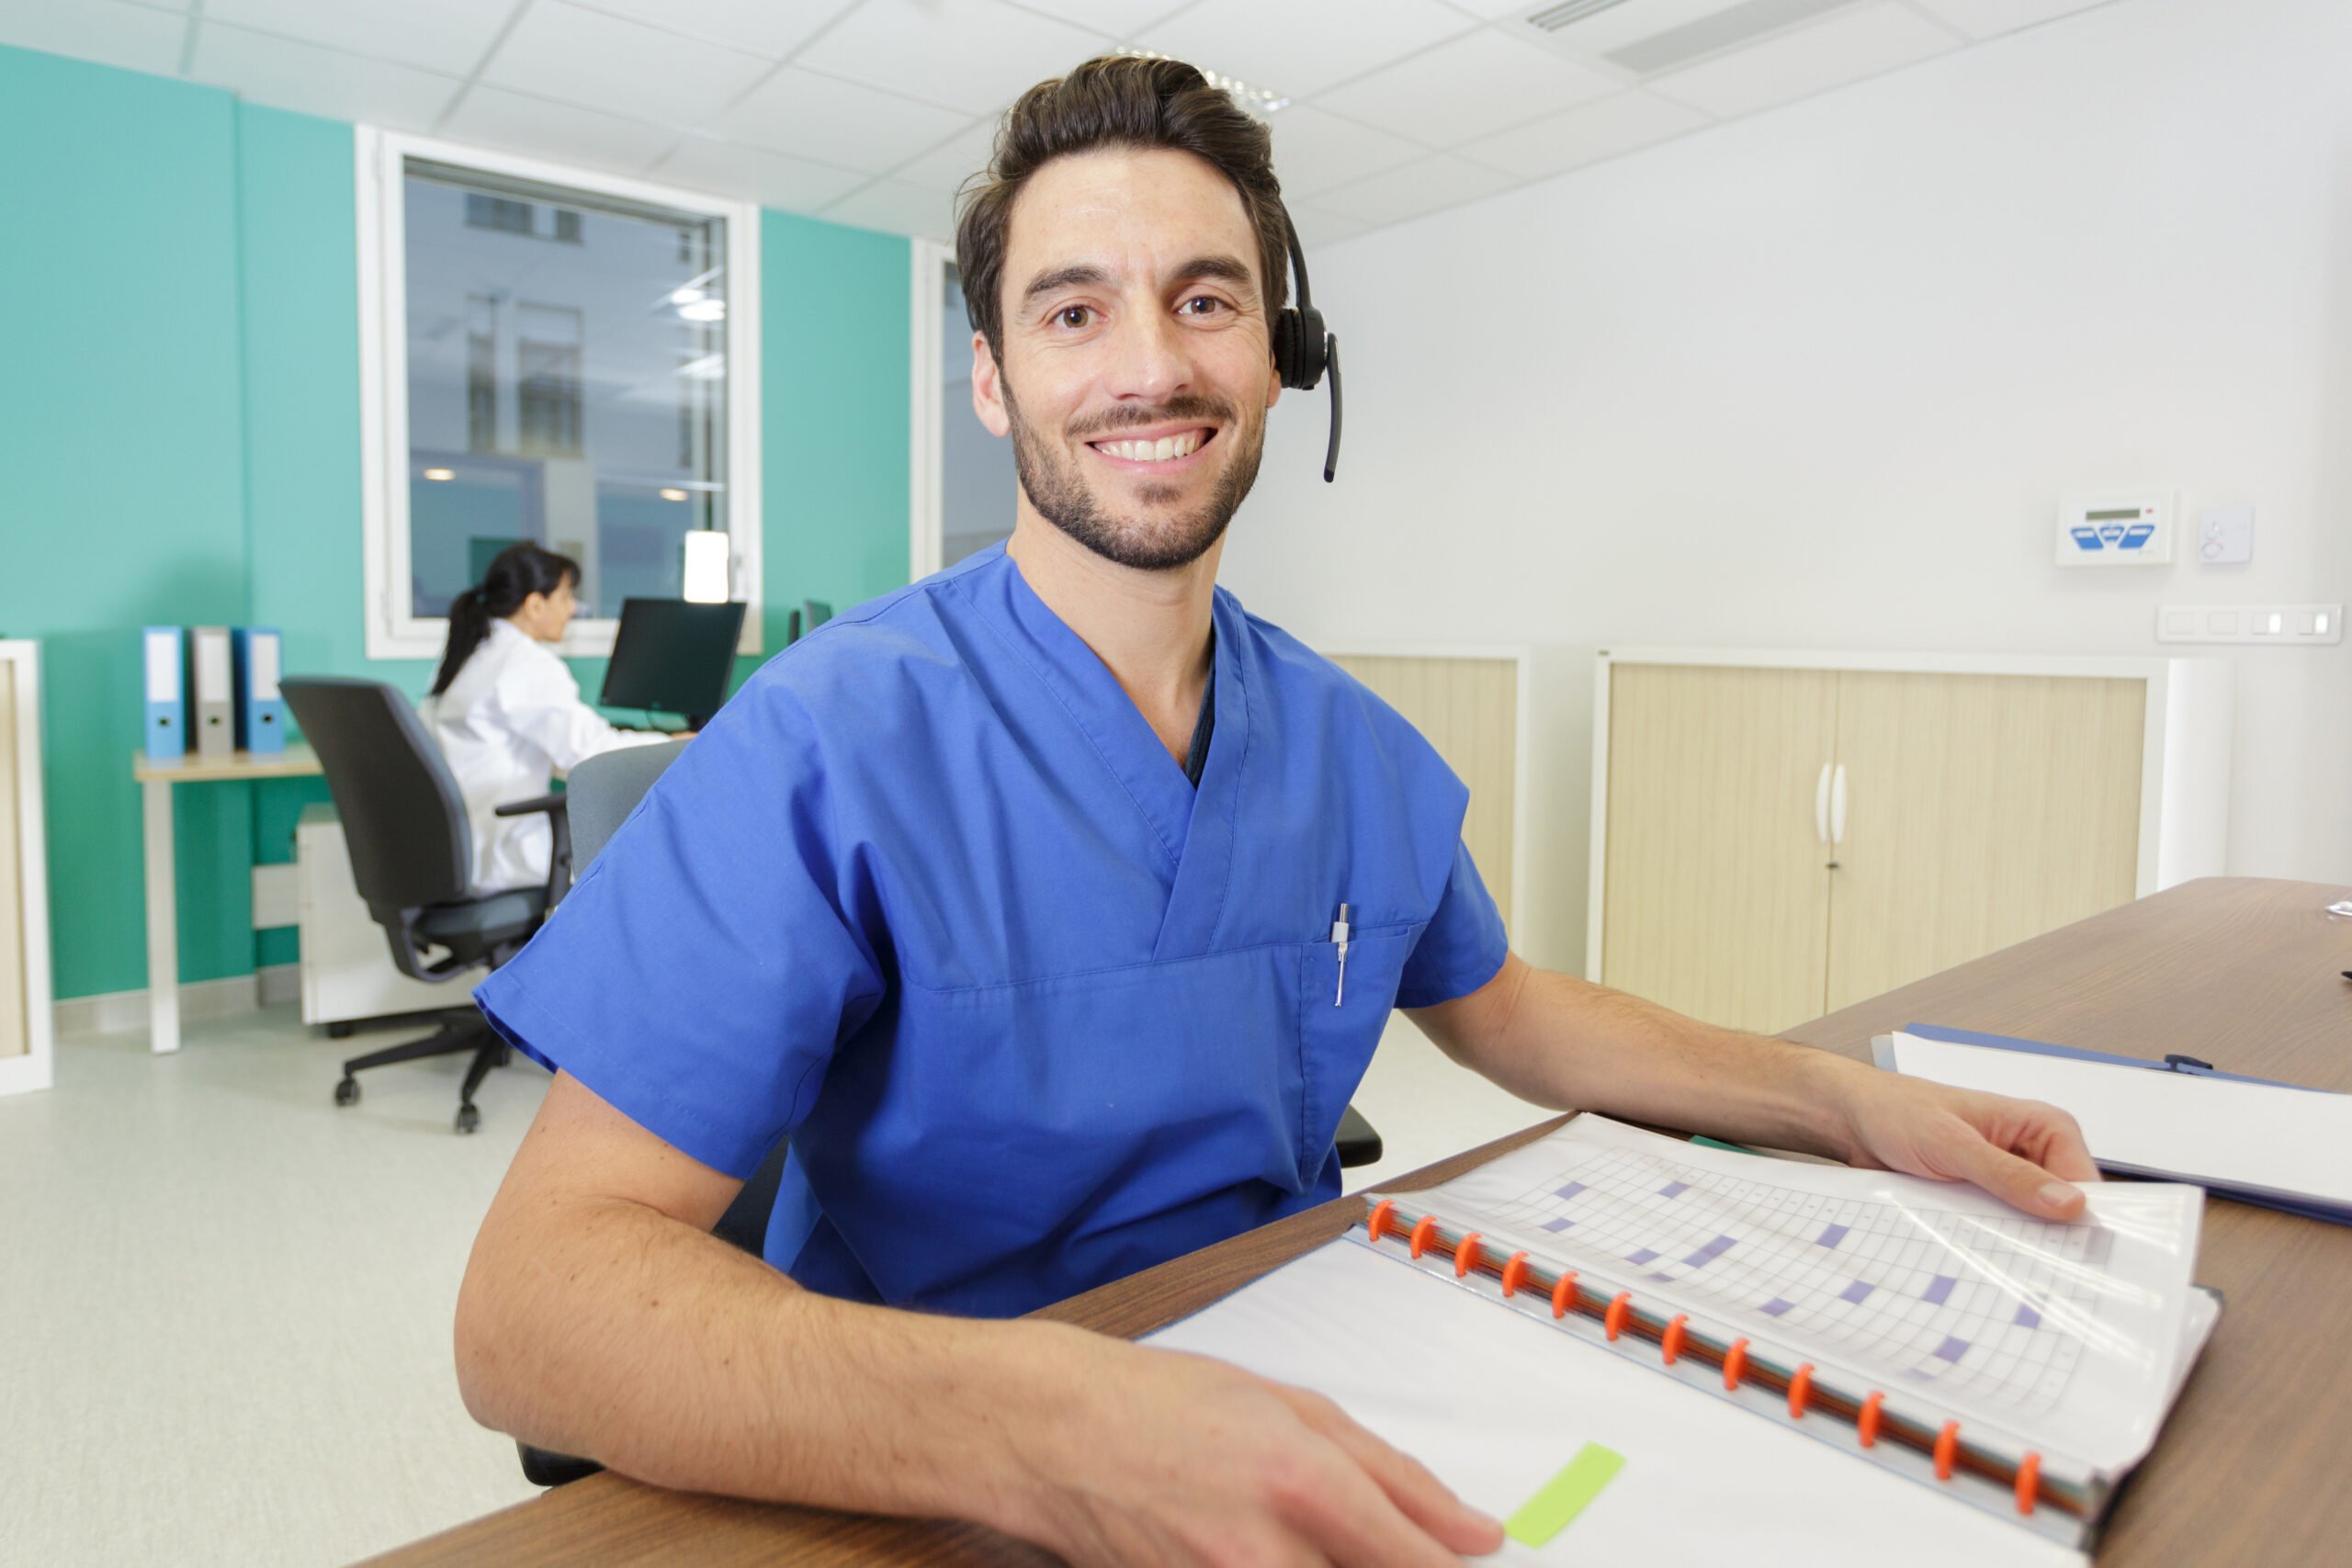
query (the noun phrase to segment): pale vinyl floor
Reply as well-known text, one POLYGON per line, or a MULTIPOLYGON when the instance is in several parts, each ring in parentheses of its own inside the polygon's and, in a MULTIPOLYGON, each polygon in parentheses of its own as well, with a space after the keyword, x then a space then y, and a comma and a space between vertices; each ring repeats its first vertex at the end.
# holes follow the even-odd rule
MULTIPOLYGON (((475 1229, 548 1080, 521 1059, 483 1085, 481 1132, 460 1138, 451 1129, 462 1058, 401 1065, 367 1073, 362 1104, 338 1111, 329 1098, 343 1058, 417 1032, 374 1030, 340 1042, 302 1027, 288 1008, 190 1027, 181 1054, 155 1058, 141 1032, 61 1043, 53 1090, 0 1100, 0 1564, 325 1565, 378 1552, 532 1496, 509 1440, 472 1424, 456 1392, 449 1333, 458 1285, 475 1229)), ((1450 1064, 1399 1018, 1354 1101, 1385 1136, 1385 1160, 1348 1174, 1352 1190, 1525 1125, 1544 1115, 1450 1064)))

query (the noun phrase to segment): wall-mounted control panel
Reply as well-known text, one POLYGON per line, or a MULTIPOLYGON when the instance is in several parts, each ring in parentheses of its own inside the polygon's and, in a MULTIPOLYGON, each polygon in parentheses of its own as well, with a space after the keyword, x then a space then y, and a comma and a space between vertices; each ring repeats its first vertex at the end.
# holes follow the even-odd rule
POLYGON ((2199 511, 2194 549, 2196 560, 2208 565, 2243 564, 2252 559, 2255 509, 2249 505, 2204 507, 2199 511))
POLYGON ((2175 498, 2169 490, 2120 488, 2071 492, 2062 499, 2055 534, 2055 563, 2070 567, 2109 567, 2169 564, 2173 558, 2175 498))

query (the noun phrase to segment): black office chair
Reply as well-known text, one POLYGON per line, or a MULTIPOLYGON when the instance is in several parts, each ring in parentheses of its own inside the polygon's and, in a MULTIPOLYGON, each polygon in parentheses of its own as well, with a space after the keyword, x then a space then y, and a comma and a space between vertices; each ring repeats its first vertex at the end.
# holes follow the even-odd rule
MULTIPOLYGON (((345 834, 356 886, 387 937, 395 966, 415 980, 441 984, 484 966, 494 969, 521 950, 571 883, 570 847, 564 796, 553 795, 498 806, 501 817, 546 813, 554 830, 553 859, 546 886, 475 894, 469 889, 473 849, 464 805, 437 747, 405 696, 380 682, 310 676, 283 680, 280 690, 297 723, 318 756, 345 834)), ((489 1071, 511 1060, 511 1050, 465 998, 458 998, 435 1034, 346 1060, 334 1099, 342 1107, 359 1102, 358 1071, 392 1063, 471 1052, 455 1123, 459 1134, 476 1132, 481 1117, 472 1099, 489 1071)))

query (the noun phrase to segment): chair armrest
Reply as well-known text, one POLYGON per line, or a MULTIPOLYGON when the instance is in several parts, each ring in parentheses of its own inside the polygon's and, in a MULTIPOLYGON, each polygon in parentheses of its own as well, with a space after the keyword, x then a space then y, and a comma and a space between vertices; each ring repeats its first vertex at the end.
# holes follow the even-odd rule
POLYGON ((493 807, 493 814, 503 818, 545 812, 549 820, 553 837, 545 903, 546 911, 551 912, 560 902, 571 881, 571 858, 567 796, 561 793, 551 793, 526 799, 501 804, 493 807))

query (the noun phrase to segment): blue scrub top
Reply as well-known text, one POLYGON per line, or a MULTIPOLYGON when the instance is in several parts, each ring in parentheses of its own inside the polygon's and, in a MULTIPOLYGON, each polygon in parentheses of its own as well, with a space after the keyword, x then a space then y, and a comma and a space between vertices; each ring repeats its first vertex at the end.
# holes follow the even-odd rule
POLYGON ((665 773, 536 938, 475 995, 503 1036, 702 1163, 744 1179, 787 1134, 792 1141, 764 1255, 805 1287, 845 1298, 990 1316, 1021 1314, 1338 1195, 1335 1131, 1395 1006, 1429 1006, 1477 989, 1507 954, 1502 920, 1460 840, 1467 791, 1417 730, 1349 675, 1216 592, 1215 727, 1197 790, 1101 660, 1043 604, 1000 547, 834 620, 766 663, 665 773), (1342 998, 1331 926, 1344 902, 1352 926, 1342 998))

